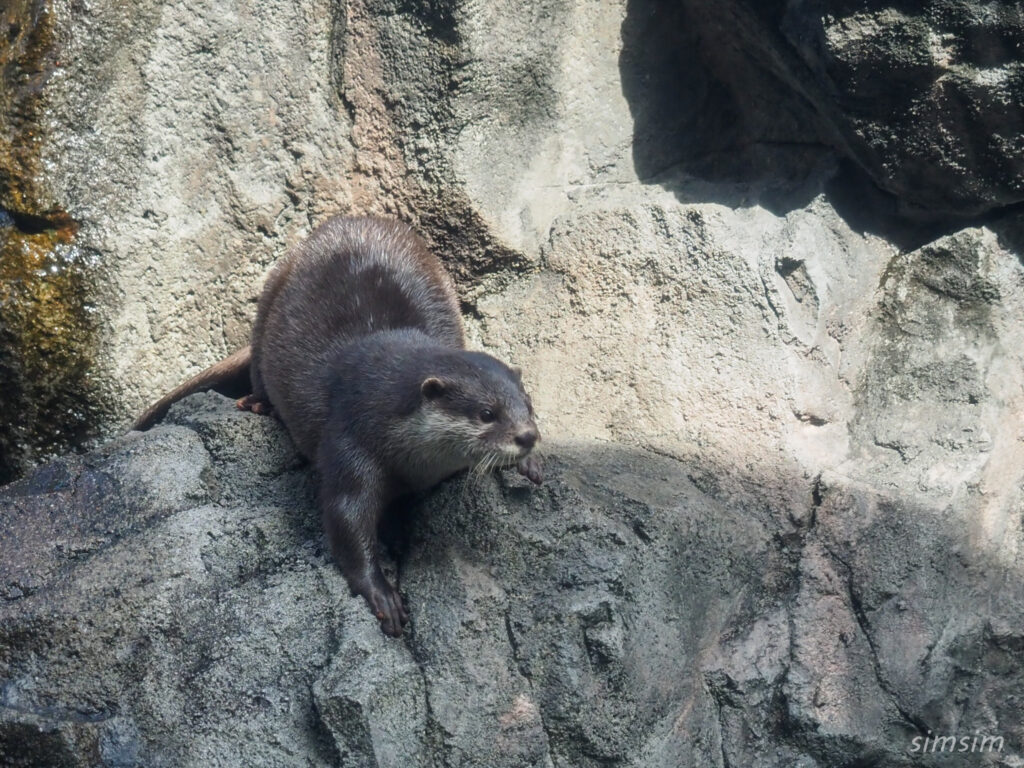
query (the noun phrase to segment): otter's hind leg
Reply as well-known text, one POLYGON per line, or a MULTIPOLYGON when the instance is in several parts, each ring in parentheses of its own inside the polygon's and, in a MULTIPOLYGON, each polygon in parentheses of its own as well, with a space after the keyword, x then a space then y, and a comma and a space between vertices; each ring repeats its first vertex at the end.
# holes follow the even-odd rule
POLYGON ((270 415, 273 411, 273 407, 268 398, 260 369, 260 357, 258 348, 253 345, 252 360, 250 367, 250 379, 253 392, 237 400, 236 405, 239 410, 247 410, 260 415, 270 415))
POLYGON ((236 401, 236 407, 240 410, 246 410, 261 415, 269 415, 273 412, 273 408, 270 402, 264 398, 261 398, 254 393, 241 398, 236 401))
POLYGON ((273 409, 267 394, 261 371, 263 345, 268 318, 274 308, 275 303, 293 268, 302 250, 302 246, 275 264, 268 276, 259 299, 250 345, 252 352, 250 371, 250 378, 252 385, 252 394, 237 401, 236 406, 242 410, 249 410, 258 414, 270 414, 273 409))

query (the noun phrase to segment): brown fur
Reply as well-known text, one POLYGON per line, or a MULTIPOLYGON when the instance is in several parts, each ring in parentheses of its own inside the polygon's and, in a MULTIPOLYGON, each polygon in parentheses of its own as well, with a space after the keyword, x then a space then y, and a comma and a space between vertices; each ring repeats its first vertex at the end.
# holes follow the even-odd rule
POLYGON ((539 437, 531 404, 518 371, 485 353, 467 351, 456 292, 441 263, 407 225, 386 219, 334 217, 320 226, 272 269, 259 302, 251 345, 210 368, 161 399, 136 422, 137 429, 148 426, 179 398, 249 371, 253 392, 238 404, 258 412, 276 412, 300 451, 311 460, 319 477, 319 504, 333 553, 352 591, 363 596, 389 635, 399 635, 409 616, 396 589, 382 576, 377 553, 377 526, 386 507, 405 494, 425 490, 462 469, 513 465, 534 483, 542 482, 541 464, 531 452, 539 437))
POLYGON ((201 391, 224 388, 235 389, 241 381, 245 382, 244 388, 248 387, 249 370, 251 358, 251 346, 246 346, 214 364, 174 389, 148 408, 135 422, 132 428, 136 430, 146 430, 165 415, 171 404, 187 396, 201 391))

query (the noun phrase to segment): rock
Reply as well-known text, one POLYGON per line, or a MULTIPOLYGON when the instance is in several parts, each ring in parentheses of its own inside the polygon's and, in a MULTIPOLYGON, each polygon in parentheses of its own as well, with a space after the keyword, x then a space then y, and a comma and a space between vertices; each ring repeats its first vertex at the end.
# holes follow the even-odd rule
POLYGON ((765 505, 728 502, 695 487, 686 464, 639 449, 584 440, 549 447, 549 483, 537 490, 515 474, 453 479, 409 511, 395 565, 413 620, 403 641, 384 637, 360 599, 351 596, 323 548, 307 476, 276 421, 236 411, 227 398, 209 394, 191 397, 171 411, 171 424, 128 436, 103 451, 44 467, 0 494, 5 596, 0 608, 0 753, 9 765, 205 765, 222 761, 255 765, 575 765, 672 766, 682 764, 831 765, 864 758, 902 765, 915 735, 964 731, 1004 736, 1004 758, 1022 748, 1012 701, 1024 673, 1015 618, 1024 606, 1024 588, 953 518, 833 474, 819 480, 809 524, 796 528, 765 505), (8 534, 56 507, 66 544, 57 548, 49 535, 11 541, 8 534), (175 497, 157 493, 169 475, 199 478, 175 497), (97 510, 119 510, 102 540, 92 535, 97 510), (105 476, 104 505, 95 504, 93 476, 105 476), (998 608, 977 596, 1000 594, 998 608))
POLYGON ((853 9, 840 4, 668 3, 640 0, 593 6, 537 0, 523 12, 486 4, 458 7, 359 0, 344 4, 271 2, 254 9, 145 0, 127 12, 117 4, 57 2, 44 10, 20 0, 7 11, 12 43, 7 77, 12 155, 0 154, 0 226, 11 283, 29 287, 13 299, 0 339, 35 367, 0 367, 0 382, 18 395, 26 425, 0 427, 7 477, 25 470, 33 459, 115 434, 153 398, 246 342, 263 276, 273 261, 331 212, 382 213, 409 219, 447 259, 467 305, 535 270, 554 223, 642 205, 717 203, 736 210, 768 209, 781 220, 821 195, 859 230, 927 243, 900 214, 912 213, 943 228, 952 220, 1006 209, 1022 200, 1020 65, 1014 42, 1024 28, 1018 12, 960 0, 907 9, 877 2, 853 9), (835 167, 856 163, 875 186, 835 167), (55 391, 39 386, 40 370, 55 391), (50 278, 38 286, 40 264, 50 278))
MULTIPOLYGON (((0 155, 0 223, 20 286, 47 289, 48 304, 23 318, 90 316, 96 338, 69 324, 28 323, 48 342, 33 353, 66 367, 69 378, 29 375, 69 433, 100 412, 88 450, 57 456, 0 491, 0 765, 27 766, 653 766, 1016 765, 1021 762, 1022 602, 1024 219, 1020 213, 1019 12, 968 1, 909 4, 618 2, 598 6, 545 0, 512 6, 351 0, 345 4, 265 2, 259 6, 97 2, 11 5, 4 74, 15 152, 0 155), (385 638, 325 553, 309 470, 276 420, 239 412, 217 394, 189 397, 149 434, 119 432, 144 403, 246 341, 262 276, 271 262, 328 213, 397 214, 420 229, 456 276, 472 344, 521 365, 541 419, 549 480, 538 490, 513 474, 454 479, 409 507, 387 537, 413 623, 401 641, 385 638), (87 295, 59 274, 66 256, 89 275, 87 295), (71 355, 69 332, 96 357, 71 355)), ((3 389, 3 467, 17 469, 70 443, 43 429, 34 455, 28 437, 40 398, 19 385, 3 389)), ((27 379, 4 312, 0 372, 27 379)))
POLYGON ((392 766, 425 764, 430 760, 425 737, 428 713, 422 673, 406 646, 395 643, 381 643, 379 626, 360 604, 349 604, 344 623, 353 625, 336 652, 330 668, 314 685, 313 694, 319 718, 331 734, 342 763, 392 766))
MULTIPOLYGON (((658 2, 630 3, 640 33, 663 50, 671 39, 684 40, 694 53, 647 53, 657 64, 698 69, 697 82, 705 81, 704 90, 691 85, 684 90, 683 103, 697 104, 712 130, 678 131, 677 139, 696 134, 701 141, 680 151, 713 172, 736 167, 713 152, 750 154, 749 144, 780 142, 831 144, 865 170, 877 185, 895 196, 908 214, 929 217, 970 217, 1019 203, 1024 199, 1024 149, 1019 138, 1024 132, 1024 65, 1020 52, 1024 23, 1019 7, 995 7, 966 0, 944 0, 910 5, 877 0, 862 3, 816 2, 773 4, 733 0, 712 5, 689 1, 674 7, 658 2), (643 24, 646 13, 658 18, 652 25, 643 24), (723 91, 712 91, 714 84, 725 84, 723 91)), ((679 126, 680 116, 664 111, 653 124, 667 130, 679 126)))

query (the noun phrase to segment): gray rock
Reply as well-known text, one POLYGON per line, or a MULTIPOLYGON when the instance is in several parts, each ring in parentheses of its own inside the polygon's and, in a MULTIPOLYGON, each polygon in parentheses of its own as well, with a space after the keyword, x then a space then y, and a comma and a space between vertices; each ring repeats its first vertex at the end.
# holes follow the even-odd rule
POLYGON ((404 640, 385 638, 361 600, 350 596, 323 547, 307 476, 275 421, 236 411, 228 399, 207 393, 178 404, 168 426, 129 435, 105 450, 45 467, 0 494, 4 599, 0 607, 0 754, 7 765, 459 765, 514 766, 839 765, 858 760, 910 765, 912 737, 932 732, 1002 735, 1002 760, 1022 752, 1014 702, 1024 674, 1017 617, 1024 606, 1024 587, 938 508, 916 505, 834 474, 819 480, 808 519, 798 527, 761 504, 730 501, 695 487, 687 464, 640 449, 582 440, 548 448, 549 484, 536 490, 515 474, 454 479, 409 509, 396 544, 394 565, 413 617, 404 640), (48 535, 10 539, 56 508, 48 535), (177 496, 163 491, 172 474, 186 479, 177 496), (107 478, 99 505, 93 487, 97 476, 107 478), (109 525, 100 539, 94 533, 98 513, 109 525))
POLYGON ((788 168, 772 160, 771 144, 789 145, 789 171, 799 166, 799 145, 831 144, 867 172, 876 185, 894 195, 905 212, 919 216, 968 217, 1018 203, 1024 198, 1024 88, 1024 60, 1019 47, 1024 36, 1024 18, 1019 7, 952 0, 910 4, 875 0, 859 3, 815 1, 774 4, 733 0, 723 3, 684 2, 675 6, 654 2, 630 2, 628 28, 636 37, 641 65, 630 59, 627 97, 637 105, 637 115, 653 147, 642 150, 653 172, 659 166, 658 157, 684 158, 692 170, 718 177, 762 173, 781 178, 788 168), (645 106, 640 68, 649 68, 664 106, 651 109, 645 106), (674 85, 696 71, 685 86, 674 85))
POLYGON ((331 734, 343 764, 394 766, 429 764, 430 758, 425 737, 428 715, 424 677, 407 647, 396 643, 381 643, 379 626, 361 604, 348 603, 343 625, 351 625, 324 676, 318 679, 312 690, 318 717, 331 734))
MULTIPOLYGON (((50 34, 39 73, 17 82, 15 136, 28 135, 36 208, 0 222, 19 237, 62 208, 80 225, 69 245, 93 272, 97 355, 86 379, 104 393, 103 443, 46 464, 0 492, 0 765, 25 766, 684 766, 1021 765, 1024 462, 1020 373, 1024 366, 1024 220, 1012 205, 1020 201, 1019 12, 977 3, 887 4, 619 3, 263 3, 259 5, 57 2, 29 15, 50 34), (309 471, 276 421, 239 412, 217 394, 190 397, 149 434, 118 432, 145 402, 246 341, 261 277, 273 259, 324 217, 340 211, 398 214, 421 229, 457 277, 472 344, 521 365, 541 418, 550 480, 538 490, 513 474, 455 479, 411 505, 387 538, 413 623, 401 641, 385 639, 325 553, 309 471), (966 754, 948 747, 968 736, 966 754)), ((4 418, 33 418, 21 390, 0 408, 4 418)))

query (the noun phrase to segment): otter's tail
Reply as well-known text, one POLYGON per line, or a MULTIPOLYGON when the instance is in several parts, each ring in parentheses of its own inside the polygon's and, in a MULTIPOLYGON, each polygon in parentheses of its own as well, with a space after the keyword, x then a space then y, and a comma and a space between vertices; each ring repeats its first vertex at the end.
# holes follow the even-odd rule
POLYGON ((211 366, 177 387, 147 409, 134 423, 132 429, 137 430, 145 430, 162 417, 173 403, 193 393, 212 389, 250 392, 249 373, 251 358, 251 346, 246 346, 211 366))

